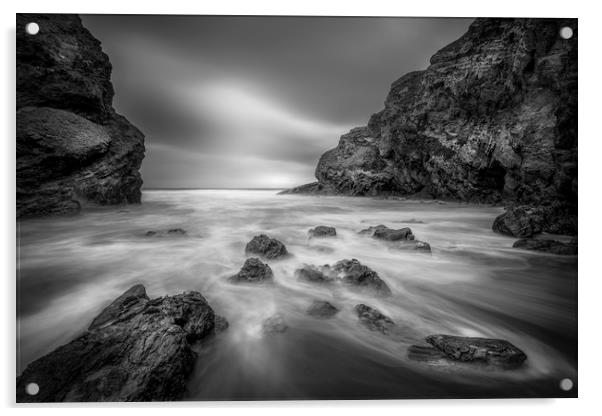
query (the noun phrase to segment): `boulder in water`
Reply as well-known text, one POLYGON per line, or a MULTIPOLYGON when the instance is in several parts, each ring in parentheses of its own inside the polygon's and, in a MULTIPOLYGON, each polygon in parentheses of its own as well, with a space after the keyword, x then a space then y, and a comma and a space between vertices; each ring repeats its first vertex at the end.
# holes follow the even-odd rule
POLYGON ((256 236, 246 245, 245 252, 248 254, 257 255, 269 259, 273 259, 285 256, 288 254, 286 247, 283 243, 264 234, 256 236))
POLYGON ((182 236, 187 234, 186 230, 185 230, 181 228, 171 228, 173 229, 163 230, 151 230, 147 231, 145 235, 148 237, 154 237, 175 236, 182 236))
POLYGON ((316 228, 310 229, 308 233, 310 237, 336 237, 336 230, 334 227, 326 226, 317 226, 316 228))
POLYGON ((334 279, 323 271, 323 270, 327 268, 328 266, 321 268, 311 265, 305 265, 295 271, 295 275, 299 280, 303 280, 308 282, 317 283, 331 283, 334 279))
POLYGON ((567 243, 551 239, 542 239, 529 238, 516 241, 513 245, 514 248, 537 251, 561 255, 578 255, 577 239, 574 239, 567 243))
POLYGON ((273 272, 269 265, 266 264, 257 258, 248 258, 239 272, 235 275, 230 277, 229 280, 236 283, 242 282, 249 283, 255 283, 267 281, 272 281, 273 277, 273 272))
POLYGON ((340 310, 327 301, 315 300, 310 306, 307 310, 308 315, 319 318, 328 318, 332 317, 338 313, 340 310))
POLYGON ((380 278, 376 272, 368 267, 363 265, 356 259, 345 259, 338 262, 332 267, 332 271, 340 278, 343 283, 349 285, 357 287, 370 289, 376 292, 376 294, 383 296, 387 296, 391 294, 391 291, 387 284, 380 278))
POLYGON ((390 318, 383 314, 378 310, 364 304, 358 304, 354 308, 358 315, 360 322, 365 326, 372 331, 376 331, 381 332, 386 335, 390 332, 391 328, 395 326, 395 324, 390 318))
POLYGON ((199 292, 191 292, 149 300, 142 285, 136 285, 127 291, 101 312, 83 335, 31 363, 17 379, 17 402, 169 401, 181 399, 186 389, 186 381, 192 370, 196 357, 191 345, 214 334, 216 316, 204 297, 199 292), (25 388, 31 383, 36 383, 40 387, 38 395, 28 395, 25 388))
POLYGON ((416 251, 420 252, 431 253, 431 248, 429 244, 425 242, 417 240, 411 240, 409 241, 402 241, 395 247, 401 250, 416 251))

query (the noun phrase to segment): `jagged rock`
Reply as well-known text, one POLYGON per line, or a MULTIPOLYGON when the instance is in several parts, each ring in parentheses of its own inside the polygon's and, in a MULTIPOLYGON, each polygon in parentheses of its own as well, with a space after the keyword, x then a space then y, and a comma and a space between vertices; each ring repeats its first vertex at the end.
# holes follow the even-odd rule
POLYGON ((336 148, 326 151, 317 164, 315 175, 319 184, 312 184, 309 188, 331 193, 354 195, 422 195, 426 197, 481 202, 511 202, 519 204, 548 205, 556 201, 565 204, 570 215, 577 215, 577 68, 578 19, 530 19, 486 18, 475 20, 464 35, 434 54, 427 70, 408 73, 393 83, 382 110, 371 117, 367 126, 353 129, 342 136, 336 148), (557 34, 564 25, 572 28, 574 37, 565 40, 557 34))
POLYGON ((202 340, 214 333, 216 315, 205 299, 199 292, 191 292, 149 300, 142 285, 136 285, 114 301, 94 320, 88 331, 81 336, 31 363, 17 379, 17 402, 158 401, 179 400, 186 390, 186 381, 193 367, 196 356, 191 347, 194 342, 202 340), (40 387, 38 395, 27 395, 25 388, 30 383, 36 383, 40 387))
POLYGON ((360 322, 365 326, 372 331, 376 331, 381 332, 386 335, 390 332, 391 328, 395 326, 395 323, 388 317, 382 314, 379 310, 370 307, 364 304, 357 304, 354 308, 358 315, 360 322))
POLYGON ((281 333, 285 332, 288 328, 288 326, 284 320, 281 314, 276 314, 270 317, 269 317, 264 321, 262 326, 263 332, 268 334, 275 333, 281 333))
POLYGON ((311 316, 321 318, 329 318, 335 315, 339 312, 339 309, 334 306, 330 303, 326 301, 315 300, 310 306, 307 310, 307 313, 311 316))
POLYGON ((185 230, 181 228, 176 228, 172 229, 155 231, 157 230, 151 230, 147 231, 145 235, 149 237, 156 236, 182 236, 187 234, 186 230, 185 230))
POLYGON ((235 275, 230 277, 229 280, 236 283, 240 282, 253 283, 268 281, 272 282, 273 276, 273 272, 269 265, 266 264, 257 258, 248 258, 239 272, 235 275))
POLYGON ((540 206, 536 207, 527 205, 510 206, 506 211, 495 219, 491 229, 496 232, 521 238, 531 237, 542 232, 546 232, 554 234, 562 234, 575 235, 577 232, 577 218, 576 214, 571 214, 569 208, 561 204, 555 204, 547 207, 540 206))
POLYGON ((345 284, 368 289, 375 291, 377 295, 386 296, 391 295, 391 290, 383 280, 379 277, 377 273, 368 267, 363 265, 356 259, 350 260, 346 259, 338 262, 331 268, 345 284))
POLYGON ((568 243, 550 239, 520 239, 513 244, 513 248, 518 248, 528 250, 540 251, 553 254, 566 255, 578 255, 578 249, 576 240, 572 240, 568 243))
POLYGON ((245 254, 254 254, 269 259, 273 259, 285 256, 288 254, 287 250, 284 244, 277 240, 269 237, 264 234, 255 237, 246 245, 245 254))
POLYGON ((334 278, 328 274, 323 271, 329 271, 328 265, 321 268, 311 265, 305 265, 295 271, 295 275, 298 279, 314 283, 329 283, 333 282, 334 278))
POLYGON ((142 181, 139 170, 144 154, 144 135, 112 108, 113 88, 110 81, 111 65, 107 56, 103 53, 99 42, 82 25, 78 15, 43 14, 17 14, 17 38, 16 45, 17 67, 17 114, 16 143, 17 217, 77 212, 84 203, 111 204, 140 203, 142 181), (36 21, 42 29, 38 35, 32 36, 25 33, 25 24, 36 21))
POLYGON ((336 230, 334 227, 326 226, 318 226, 308 231, 310 237, 334 237, 338 234, 336 234, 336 230))
POLYGON ((526 354, 508 341, 496 339, 466 337, 446 335, 432 335, 425 338, 425 341, 444 354, 448 358, 455 361, 484 363, 496 367, 509 369, 519 367, 527 358, 526 354))
POLYGON ((360 231, 360 234, 366 234, 370 235, 374 238, 386 241, 414 240, 414 236, 410 228, 406 227, 401 229, 392 229, 386 226, 381 224, 382 225, 372 226, 366 229, 360 231))

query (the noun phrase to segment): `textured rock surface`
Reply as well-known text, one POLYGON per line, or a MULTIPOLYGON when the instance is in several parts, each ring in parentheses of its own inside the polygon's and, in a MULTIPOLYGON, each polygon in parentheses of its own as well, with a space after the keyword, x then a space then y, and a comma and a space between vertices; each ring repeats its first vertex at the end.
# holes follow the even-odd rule
POLYGON ((288 254, 287 250, 284 244, 277 240, 269 237, 264 234, 255 237, 246 245, 245 252, 247 254, 257 255, 269 259, 273 259, 285 256, 288 254))
POLYGON ((332 267, 332 271, 339 277, 344 284, 361 288, 365 288, 373 291, 380 296, 387 296, 391 294, 391 290, 383 280, 378 275, 375 271, 366 266, 361 264, 357 259, 346 259, 338 262, 332 267))
POLYGON ((76 212, 86 203, 109 204, 140 203, 142 181, 139 170, 144 154, 144 135, 112 108, 113 88, 110 81, 111 65, 107 56, 102 51, 100 44, 81 23, 78 15, 17 14, 17 38, 16 45, 17 67, 17 138, 16 143, 17 163, 17 217, 59 213, 76 212), (39 23, 40 32, 34 36, 25 33, 25 25, 32 21, 39 23))
POLYGON ((517 241, 513 245, 513 247, 522 249, 545 252, 553 254, 566 255, 578 255, 578 249, 576 240, 573 240, 567 243, 551 239, 522 239, 517 241))
POLYGON ((506 212, 498 216, 494 221, 492 228, 496 232, 521 238, 530 237, 539 233, 544 232, 555 234, 561 234, 576 235, 578 226, 577 217, 576 212, 572 212, 569 207, 553 204, 551 206, 539 207, 524 205, 510 206, 506 212))
MULTIPOLYGON (((78 338, 31 363, 17 379, 17 402, 105 401, 163 401, 180 399, 185 391, 187 378, 192 370, 196 356, 191 347, 194 342, 201 340, 214 333, 216 316, 204 297, 199 292, 191 292, 149 300, 143 286, 137 285, 127 291, 104 310, 93 322, 87 332, 78 338), (32 396, 25 393, 26 386, 34 381, 40 388, 38 395, 32 396)), ((228 326, 220 317, 220 328, 228 326)))
POLYGON ((406 227, 399 229, 392 229, 384 225, 379 225, 375 226, 372 226, 359 232, 362 234, 367 234, 372 236, 373 238, 388 241, 413 240, 415 237, 412 232, 410 228, 406 227))
POLYGON ((388 317, 383 314, 378 310, 364 304, 359 304, 354 307, 356 312, 361 323, 365 326, 372 331, 377 331, 381 332, 386 335, 390 332, 391 328, 395 326, 395 323, 388 317))
POLYGON ((385 102, 385 108, 371 117, 367 126, 356 128, 341 137, 337 147, 323 154, 314 173, 319 183, 297 188, 297 192, 328 192, 355 195, 411 194, 468 201, 517 203, 544 206, 557 202, 576 214, 577 194, 577 53, 578 31, 576 19, 476 19, 464 36, 435 53, 427 70, 408 73, 393 83, 385 102), (559 37, 559 28, 570 25, 575 35, 567 40, 559 37))
POLYGON ((298 279, 314 283, 330 283, 334 281, 334 277, 329 275, 329 266, 318 267, 311 265, 305 265, 295 271, 295 275, 298 279))
POLYGON ((318 226, 314 228, 309 230, 308 233, 310 237, 334 237, 338 234, 336 234, 336 230, 334 227, 326 226, 318 226))
POLYGON ((269 265, 266 264, 256 258, 248 258, 241 269, 236 275, 232 276, 229 280, 233 282, 241 282, 254 283, 266 281, 272 281, 273 277, 273 272, 269 265))
POLYGON ((502 368, 515 368, 521 365, 527 358, 526 354, 508 341, 496 339, 465 337, 446 335, 432 335, 425 338, 426 342, 442 353, 448 358, 455 361, 470 362, 479 362, 502 368))
POLYGON ((326 301, 315 300, 310 306, 307 310, 308 315, 319 318, 329 318, 336 315, 340 310, 330 303, 326 301))

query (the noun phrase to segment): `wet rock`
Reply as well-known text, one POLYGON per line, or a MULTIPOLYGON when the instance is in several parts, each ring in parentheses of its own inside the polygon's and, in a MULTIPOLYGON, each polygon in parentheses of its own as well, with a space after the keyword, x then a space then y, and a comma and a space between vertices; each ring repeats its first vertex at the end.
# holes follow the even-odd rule
POLYGON ((575 239, 567 243, 550 239, 535 239, 531 238, 529 239, 520 239, 513 244, 514 248, 537 251, 561 255, 578 255, 578 247, 575 239))
POLYGON ((284 320, 281 314, 276 314, 270 317, 269 317, 264 321, 262 326, 263 332, 268 334, 275 333, 281 333, 285 332, 288 328, 288 326, 284 320))
POLYGON ((215 326, 214 330, 216 334, 224 331, 229 328, 229 323, 225 317, 219 315, 215 315, 215 326))
POLYGON ((143 286, 137 285, 124 293, 103 311, 83 335, 29 364, 17 381, 17 402, 43 402, 138 401, 167 401, 181 399, 186 387, 186 381, 194 366, 196 355, 192 349, 192 344, 203 340, 215 332, 215 314, 205 299, 198 291, 148 300, 143 286), (33 397, 24 390, 29 383, 37 383, 40 387, 39 393, 33 397))
POLYGON ((417 251, 420 252, 431 253, 431 247, 428 243, 417 240, 412 240, 410 241, 403 241, 399 243, 396 247, 401 250, 417 251))
POLYGON ((273 272, 269 265, 266 264, 257 258, 248 258, 239 272, 235 275, 230 277, 229 280, 236 283, 242 282, 247 283, 255 283, 267 281, 271 282, 273 278, 273 272))
POLYGON ((376 331, 381 332, 386 335, 390 332, 391 328, 395 326, 395 323, 388 317, 382 314, 379 310, 370 307, 364 304, 358 304, 354 308, 358 316, 361 323, 365 326, 372 331, 376 331))
POLYGON ((411 345, 408 349, 408 358, 415 361, 430 362, 438 361, 447 359, 447 356, 442 352, 435 348, 431 346, 415 345, 411 345))
POLYGON ((339 309, 334 306, 330 303, 326 301, 315 300, 310 306, 307 310, 308 315, 315 317, 322 318, 329 318, 335 315, 339 312, 339 309))
POLYGON ((377 273, 368 267, 363 265, 356 259, 346 259, 338 262, 332 267, 332 271, 339 277, 344 284, 351 285, 356 287, 365 288, 375 291, 377 295, 386 296, 391 295, 391 291, 387 284, 379 277, 377 273))
POLYGON ((100 43, 83 25, 79 16, 72 14, 17 14, 16 49, 16 158, 16 189, 17 217, 73 213, 92 203, 101 205, 135 203, 140 203, 142 179, 139 171, 144 155, 144 135, 126 119, 115 112, 112 103, 114 92, 111 82, 111 64, 108 57, 102 50, 100 43), (37 22, 43 32, 38 36, 27 35, 25 25, 30 22, 37 22))
POLYGON ((148 237, 155 237, 176 236, 182 236, 187 235, 187 231, 181 228, 172 228, 174 229, 162 230, 151 230, 147 231, 145 235, 148 237))
POLYGON ((310 237, 334 237, 338 234, 336 234, 336 230, 334 227, 326 226, 318 226, 308 231, 310 237))
POLYGON ((360 231, 360 234, 364 234, 371 235, 373 238, 388 241, 413 240, 415 238, 410 228, 406 227, 399 229, 392 229, 386 226, 381 224, 382 225, 372 226, 366 229, 360 231))
POLYGON ((298 279, 313 283, 331 283, 334 279, 333 277, 323 272, 326 266, 321 268, 311 265, 305 265, 295 271, 295 275, 298 279))
POLYGON ((572 213, 573 209, 566 205, 559 204, 543 207, 539 207, 527 205, 520 205, 508 207, 505 213, 498 216, 494 221, 492 227, 493 231, 503 234, 521 238, 528 238, 543 232, 554 234, 577 235, 577 218, 576 213, 572 213))
POLYGON ((248 254, 254 254, 269 259, 273 259, 285 256, 288 254, 287 250, 284 244, 277 240, 269 237, 264 234, 256 236, 246 245, 245 252, 248 254))
POLYGON ((466 337, 446 335, 432 335, 425 338, 425 341, 444 354, 450 359, 455 361, 468 362, 484 363, 495 367, 509 369, 519 367, 527 358, 526 354, 508 341, 496 339, 466 337))

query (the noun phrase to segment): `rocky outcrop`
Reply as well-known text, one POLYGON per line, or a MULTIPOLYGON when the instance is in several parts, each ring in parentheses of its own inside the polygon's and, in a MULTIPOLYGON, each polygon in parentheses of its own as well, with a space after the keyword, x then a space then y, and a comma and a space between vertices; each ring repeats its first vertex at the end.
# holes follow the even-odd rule
POLYGON ((307 310, 307 314, 314 317, 319 318, 331 318, 339 312, 339 309, 330 303, 326 301, 315 300, 310 306, 307 310))
POLYGON ((312 237, 316 238, 325 237, 336 237, 336 230, 334 227, 328 226, 318 226, 314 228, 313 228, 308 231, 309 236, 312 237))
POLYGON ((338 261, 332 268, 332 270, 344 284, 372 291, 381 296, 387 296, 391 295, 391 291, 387 284, 383 281, 375 271, 366 266, 361 264, 357 259, 345 260, 338 261))
POLYGON ((443 199, 541 206, 556 204, 571 214, 576 214, 577 198, 577 45, 578 31, 576 19, 495 19, 476 19, 463 36, 434 54, 427 70, 408 73, 394 82, 385 102, 385 108, 371 117, 367 126, 355 128, 341 137, 337 147, 322 154, 315 172, 318 183, 296 188, 298 192, 326 192, 351 195, 418 195, 443 199), (565 40, 559 36, 559 29, 564 26, 572 27, 574 37, 565 40))
POLYGON ((139 170, 144 154, 144 135, 113 109, 112 102, 114 91, 110 81, 111 65, 99 42, 83 26, 78 15, 28 14, 17 14, 17 42, 16 147, 17 217, 76 212, 86 203, 107 204, 140 203, 142 181, 139 170), (25 33, 25 24, 35 21, 41 28, 36 36, 25 33))
POLYGON ((520 239, 513 244, 513 247, 527 250, 538 251, 554 254, 565 255, 578 255, 578 250, 577 241, 574 239, 568 242, 563 242, 551 239, 533 239, 520 239))
POLYGON ((235 275, 230 277, 229 280, 234 283, 247 283, 270 282, 273 280, 273 272, 269 265, 256 258, 248 258, 239 272, 235 275))
POLYGON ((358 304, 354 308, 361 323, 372 331, 377 331, 386 335, 390 333, 391 328, 395 327, 395 323, 387 316, 383 314, 378 310, 364 304, 358 304))
POLYGON ((287 256, 288 252, 284 244, 276 239, 271 238, 264 234, 256 236, 246 245, 245 252, 246 254, 257 255, 269 259, 275 259, 281 257, 287 256))
POLYGON ((512 369, 520 367, 527 358, 526 354, 518 348, 506 340, 442 335, 439 334, 426 337, 425 340, 428 344, 432 345, 432 349, 425 346, 411 346, 408 352, 409 358, 421 361, 437 360, 442 358, 446 358, 452 361, 456 361, 470 363, 478 363, 501 369, 512 369))
POLYGON ((97 316, 83 335, 29 364, 17 381, 17 402, 64 402, 113 401, 164 401, 180 399, 185 392, 187 379, 193 368, 196 355, 192 348, 193 344, 215 333, 217 318, 221 329, 228 326, 223 317, 218 319, 203 296, 197 292, 191 292, 149 300, 143 285, 136 285, 119 297, 97 316), (39 394, 31 395, 26 394, 26 385, 36 383, 39 387, 39 394))
POLYGON ((506 212, 498 216, 494 221, 492 229, 499 233, 522 238, 530 237, 543 232, 554 234, 576 235, 578 227, 577 216, 576 212, 572 212, 565 206, 554 204, 550 206, 537 206, 521 205, 509 207, 506 212))

